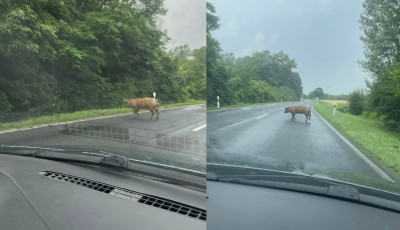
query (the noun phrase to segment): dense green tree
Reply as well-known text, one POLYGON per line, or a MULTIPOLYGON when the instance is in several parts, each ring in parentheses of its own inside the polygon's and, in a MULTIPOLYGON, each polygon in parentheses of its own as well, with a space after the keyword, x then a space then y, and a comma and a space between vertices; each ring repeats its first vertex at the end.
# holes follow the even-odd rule
POLYGON ((206 7, 207 7, 206 40, 207 38, 207 68, 207 105, 216 105, 218 95, 220 98, 220 103, 223 105, 227 105, 235 103, 233 91, 228 87, 228 82, 230 77, 226 68, 221 55, 222 50, 218 41, 212 37, 211 32, 219 28, 218 22, 219 18, 215 14, 215 9, 212 4, 207 2, 206 7))
POLYGON ((349 112, 352 114, 357 115, 361 115, 364 110, 366 106, 366 95, 364 90, 362 89, 357 89, 350 93, 348 97, 349 105, 349 112))
POLYGON ((195 60, 180 63, 175 61, 175 56, 165 50, 166 32, 155 29, 155 18, 166 13, 162 0, 97 0, 62 0, 58 1, 50 0, 32 1, 17 0, 13 1, 0 1, 0 111, 25 112, 34 110, 47 113, 95 108, 106 108, 120 106, 124 97, 128 98, 151 96, 153 91, 157 91, 157 97, 164 102, 178 102, 189 98, 198 99, 204 98, 205 86, 205 51, 190 51, 195 60), (178 73, 180 69, 190 73, 182 80, 178 73))
POLYGON ((324 93, 322 88, 319 87, 317 88, 312 92, 313 98, 319 97, 317 98, 322 99, 324 98, 324 93))
POLYGON ((364 9, 360 17, 360 24, 364 34, 360 37, 364 44, 364 49, 365 59, 361 63, 364 69, 371 74, 371 80, 368 84, 370 91, 370 108, 374 108, 378 112, 386 117, 387 124, 393 127, 400 127, 400 99, 399 95, 400 81, 397 79, 400 60, 400 42, 399 38, 400 32, 400 2, 395 0, 366 0, 363 4, 364 9))
POLYGON ((206 46, 198 49, 191 50, 189 46, 185 45, 183 46, 177 46, 174 50, 170 52, 173 56, 178 68, 177 74, 179 83, 182 87, 183 96, 194 99, 199 100, 206 100, 206 46))
POLYGON ((289 56, 282 52, 272 54, 267 50, 255 53, 251 56, 246 56, 242 58, 238 58, 235 63, 238 68, 241 68, 253 75, 252 79, 257 80, 261 80, 266 82, 273 86, 280 87, 285 86, 295 91, 296 98, 299 100, 303 92, 301 79, 298 73, 293 71, 297 66, 295 60, 289 58, 289 56))

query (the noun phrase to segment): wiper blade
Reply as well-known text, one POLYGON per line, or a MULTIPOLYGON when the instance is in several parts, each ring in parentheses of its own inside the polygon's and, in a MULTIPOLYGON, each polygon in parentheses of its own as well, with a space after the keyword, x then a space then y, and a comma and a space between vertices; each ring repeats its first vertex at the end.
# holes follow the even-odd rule
POLYGON ((55 150, 51 150, 45 149, 47 150, 38 150, 34 152, 33 156, 40 158, 60 160, 69 160, 82 162, 100 164, 110 166, 114 166, 118 167, 127 168, 128 164, 128 160, 126 157, 113 154, 100 151, 100 152, 79 151, 71 150, 61 150, 63 151, 55 150))
POLYGON ((329 178, 319 177, 316 175, 305 175, 273 170, 247 167, 243 166, 239 166, 212 164, 207 164, 207 180, 218 181, 273 188, 301 192, 330 197, 367 205, 400 213, 400 198, 399 194, 351 183, 336 180, 329 178))
POLYGON ((331 182, 323 181, 322 179, 303 176, 299 176, 295 175, 291 176, 280 176, 276 175, 264 176, 241 176, 229 177, 227 176, 216 178, 215 179, 222 182, 227 182, 251 185, 268 187, 305 192, 336 197, 354 200, 359 200, 360 198, 358 189, 352 186, 331 182))
POLYGON ((0 153, 12 154, 17 155, 30 156, 40 158, 58 160, 64 160, 81 162, 86 163, 97 164, 127 168, 128 166, 128 158, 118 155, 101 151, 99 152, 86 151, 68 150, 52 148, 35 147, 19 146, 8 146, 0 145, 0 153))
POLYGON ((140 174, 147 177, 149 176, 153 179, 161 180, 165 182, 176 184, 205 191, 206 187, 205 186, 206 182, 205 173, 183 168, 182 168, 134 159, 119 155, 101 151, 98 152, 88 151, 66 150, 62 149, 38 147, 16 146, 10 146, 0 145, 0 153, 25 156, 46 159, 66 161, 91 164, 96 165, 111 167, 123 168, 123 170, 140 174))

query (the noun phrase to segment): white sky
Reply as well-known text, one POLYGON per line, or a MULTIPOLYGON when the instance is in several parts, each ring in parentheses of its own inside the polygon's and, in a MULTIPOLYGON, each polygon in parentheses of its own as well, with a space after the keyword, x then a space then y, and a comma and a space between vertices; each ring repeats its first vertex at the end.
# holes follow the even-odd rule
POLYGON ((171 49, 177 46, 186 44, 190 46, 191 49, 199 48, 206 45, 206 0, 164 0, 164 8, 168 9, 167 15, 160 17, 158 25, 160 26, 162 30, 167 30, 167 34, 171 39, 167 45, 167 49, 171 49))

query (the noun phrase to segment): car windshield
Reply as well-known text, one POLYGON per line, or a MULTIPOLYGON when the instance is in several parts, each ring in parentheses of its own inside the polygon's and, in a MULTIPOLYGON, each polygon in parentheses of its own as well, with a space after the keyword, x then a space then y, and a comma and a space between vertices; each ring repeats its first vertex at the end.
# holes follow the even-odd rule
MULTIPOLYGON (((207 163, 214 166, 222 165, 273 170, 335 180, 400 194, 400 157, 399 153, 400 143, 400 80, 398 30, 400 23, 398 17, 400 6, 398 1, 378 1, 368 0, 346 1, 288 1, 258 0, 249 2, 237 0, 227 2, 215 0, 208 0, 207 8, 207 163)), ((227 166, 223 174, 226 178, 231 169, 231 174, 244 176, 227 166)), ((209 172, 210 178, 219 178, 217 174, 223 170, 209 172)))
POLYGON ((137 0, 75 1, 71 0, 53 1, 18 1, 0 1, 0 147, 3 153, 12 148, 14 153, 25 148, 50 148, 65 151, 81 151, 113 154, 147 162, 205 173, 206 147, 206 93, 205 1, 177 1, 168 0, 137 0))

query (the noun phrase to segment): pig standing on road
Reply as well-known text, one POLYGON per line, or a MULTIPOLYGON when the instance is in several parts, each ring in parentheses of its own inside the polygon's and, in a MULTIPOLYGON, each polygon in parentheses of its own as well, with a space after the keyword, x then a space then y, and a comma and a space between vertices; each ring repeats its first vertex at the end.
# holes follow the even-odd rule
POLYGON ((157 114, 157 121, 159 118, 159 104, 157 99, 150 98, 146 97, 148 98, 129 99, 124 99, 125 103, 123 106, 124 107, 132 107, 133 111, 133 116, 134 118, 136 113, 138 117, 139 115, 139 109, 150 109, 148 110, 152 113, 151 118, 151 120, 156 112, 157 114))
POLYGON ((298 106, 290 106, 286 107, 284 113, 292 113, 292 119, 290 120, 295 120, 295 114, 299 113, 300 114, 304 114, 306 117, 306 121, 305 121, 307 124, 307 120, 310 121, 311 115, 311 110, 309 106, 300 105, 298 106))

